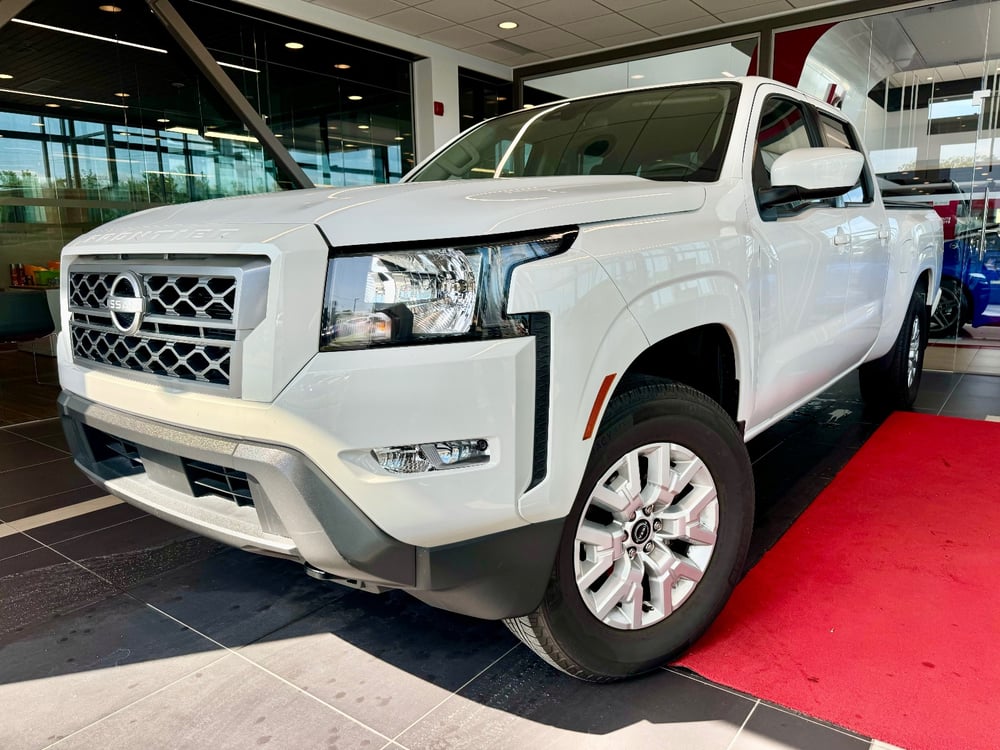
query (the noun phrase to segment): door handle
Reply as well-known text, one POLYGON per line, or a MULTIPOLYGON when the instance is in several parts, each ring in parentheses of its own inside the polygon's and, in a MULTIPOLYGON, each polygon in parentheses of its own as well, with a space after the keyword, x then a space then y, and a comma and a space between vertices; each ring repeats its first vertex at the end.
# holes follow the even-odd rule
POLYGON ((877 238, 884 241, 890 239, 890 233, 888 229, 884 226, 880 226, 878 230, 877 234, 877 238))
POLYGON ((843 228, 838 227, 837 231, 833 239, 833 244, 837 246, 841 246, 849 244, 851 239, 850 234, 844 231, 843 228))

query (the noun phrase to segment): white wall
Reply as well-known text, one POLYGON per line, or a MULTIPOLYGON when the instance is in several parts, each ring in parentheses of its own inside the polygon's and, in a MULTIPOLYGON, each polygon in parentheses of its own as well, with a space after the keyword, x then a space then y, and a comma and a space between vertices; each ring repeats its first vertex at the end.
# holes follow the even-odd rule
POLYGON ((728 43, 713 46, 682 51, 659 56, 528 80, 525 84, 566 98, 635 87, 674 83, 707 78, 717 78, 726 73, 736 76, 746 75, 751 57, 728 43))

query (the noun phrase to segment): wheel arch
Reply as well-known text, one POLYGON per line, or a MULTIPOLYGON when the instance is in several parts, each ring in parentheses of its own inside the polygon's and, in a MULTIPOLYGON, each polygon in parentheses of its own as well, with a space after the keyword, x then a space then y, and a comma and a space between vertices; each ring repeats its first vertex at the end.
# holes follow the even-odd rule
POLYGON ((638 375, 668 380, 686 385, 700 391, 720 405, 735 422, 738 418, 740 398, 740 380, 737 367, 736 347, 730 329, 719 323, 709 323, 678 332, 653 343, 636 357, 622 374, 611 398, 628 388, 638 375))

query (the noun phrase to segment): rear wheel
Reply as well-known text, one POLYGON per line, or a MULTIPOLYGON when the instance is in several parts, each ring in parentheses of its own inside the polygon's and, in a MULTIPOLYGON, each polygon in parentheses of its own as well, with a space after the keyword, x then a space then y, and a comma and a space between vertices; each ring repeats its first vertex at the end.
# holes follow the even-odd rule
POLYGON ((573 676, 594 681, 614 680, 653 669, 688 648, 716 617, 742 573, 753 517, 753 478, 744 443, 730 417, 713 400, 683 385, 647 382, 617 395, 608 406, 578 496, 566 523, 554 569, 543 601, 535 612, 506 622, 511 631, 550 664, 573 676))
POLYGON ((912 408, 917 396, 921 379, 926 342, 928 314, 923 296, 915 291, 902 325, 892 349, 880 359, 862 365, 859 374, 862 398, 869 404, 882 408, 906 410, 912 408))

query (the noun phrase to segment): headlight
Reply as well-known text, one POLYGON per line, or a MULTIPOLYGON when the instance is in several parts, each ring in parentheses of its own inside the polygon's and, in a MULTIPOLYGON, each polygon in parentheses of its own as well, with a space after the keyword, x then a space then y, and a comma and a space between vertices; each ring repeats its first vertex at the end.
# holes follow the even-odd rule
POLYGON ((573 230, 559 230, 539 235, 502 238, 491 241, 414 249, 391 249, 341 253, 329 260, 321 328, 320 350, 364 348, 377 345, 393 345, 444 340, 502 337, 526 333, 522 322, 505 314, 512 270, 522 263, 556 254, 567 248, 577 233, 573 230))

